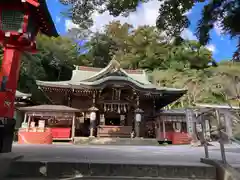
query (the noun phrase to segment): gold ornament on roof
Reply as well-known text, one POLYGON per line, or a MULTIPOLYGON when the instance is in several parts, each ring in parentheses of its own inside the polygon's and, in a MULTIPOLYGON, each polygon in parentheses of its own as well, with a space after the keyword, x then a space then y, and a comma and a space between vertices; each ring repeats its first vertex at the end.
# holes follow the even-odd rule
POLYGON ((116 60, 116 56, 114 55, 112 60, 111 61, 111 65, 115 70, 119 70, 120 68, 120 63, 116 60))

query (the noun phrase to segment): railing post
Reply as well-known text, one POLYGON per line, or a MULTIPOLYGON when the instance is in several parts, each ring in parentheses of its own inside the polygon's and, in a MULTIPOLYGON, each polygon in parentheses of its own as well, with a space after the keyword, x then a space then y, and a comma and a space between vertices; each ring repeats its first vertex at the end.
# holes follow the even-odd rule
POLYGON ((200 123, 202 127, 201 135, 202 137, 203 143, 205 154, 205 158, 209 158, 208 143, 206 139, 204 134, 205 128, 205 126, 203 125, 205 125, 203 121, 202 114, 200 117, 200 123))
POLYGON ((223 140, 222 126, 223 128, 222 123, 220 119, 219 111, 217 109, 215 110, 216 116, 216 117, 218 124, 218 128, 219 140, 221 155, 223 163, 225 164, 227 163, 226 158, 225 150, 223 140))

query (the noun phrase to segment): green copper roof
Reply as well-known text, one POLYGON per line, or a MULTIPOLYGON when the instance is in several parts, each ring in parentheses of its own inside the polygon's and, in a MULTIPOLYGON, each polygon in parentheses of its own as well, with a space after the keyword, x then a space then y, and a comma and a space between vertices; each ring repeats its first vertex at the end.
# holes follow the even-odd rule
POLYGON ((127 82, 131 85, 136 87, 136 89, 156 91, 166 91, 183 93, 187 90, 182 89, 168 88, 156 86, 149 82, 148 77, 144 70, 125 70, 121 68, 120 69, 120 65, 117 61, 113 60, 112 60, 107 67, 102 69, 98 68, 78 66, 75 66, 75 70, 73 70, 72 74, 72 78, 68 81, 60 81, 56 82, 44 81, 37 81, 37 85, 42 86, 61 88, 72 88, 76 89, 89 88, 97 88, 101 86, 103 86, 109 82, 113 83, 117 81, 119 83, 124 83, 126 84, 127 82))

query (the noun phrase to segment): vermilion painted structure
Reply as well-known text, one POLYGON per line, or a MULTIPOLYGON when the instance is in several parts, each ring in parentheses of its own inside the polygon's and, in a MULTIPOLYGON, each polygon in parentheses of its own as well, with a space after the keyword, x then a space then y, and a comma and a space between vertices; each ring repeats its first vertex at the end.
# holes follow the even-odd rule
POLYGON ((39 31, 46 35, 51 36, 58 36, 53 22, 48 11, 47 6, 45 0, 0 0, 0 45, 2 45, 4 49, 4 56, 2 62, 0 73, 0 133, 0 153, 4 153, 11 152, 15 121, 13 118, 14 116, 14 106, 15 96, 19 75, 21 55, 22 52, 36 52, 36 45, 35 38, 39 31))
POLYGON ((23 51, 32 52, 32 53, 36 52, 36 46, 35 37, 39 31, 44 34, 50 36, 58 36, 56 29, 48 11, 47 6, 45 0, 0 0, 0 42, 4 49, 4 57, 2 61, 1 71, 0 78, 1 85, 0 98, 0 117, 9 118, 13 118, 14 112, 14 105, 15 95, 19 74, 21 54, 23 51))

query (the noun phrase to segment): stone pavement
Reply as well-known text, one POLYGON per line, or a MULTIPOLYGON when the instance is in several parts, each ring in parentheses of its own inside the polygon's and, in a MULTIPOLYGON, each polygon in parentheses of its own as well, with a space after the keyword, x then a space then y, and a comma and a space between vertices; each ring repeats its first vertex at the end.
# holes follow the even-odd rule
MULTIPOLYGON (((200 158, 204 157, 204 151, 203 147, 191 147, 190 145, 174 146, 118 146, 114 145, 108 146, 107 145, 101 146, 97 145, 79 146, 68 144, 40 145, 21 145, 15 144, 13 148, 13 152, 25 156, 12 165, 12 170, 11 175, 15 176, 17 175, 26 177, 26 173, 32 179, 38 177, 60 178, 79 179, 79 176, 99 176, 126 176, 130 177, 132 176, 141 177, 145 176, 173 180, 170 178, 191 179, 214 179, 216 175, 215 173, 216 169, 214 167, 200 163, 200 158)), ((226 152, 228 162, 236 167, 240 167, 240 153, 236 152, 226 152)), ((217 146, 209 146, 210 158, 219 159, 221 158, 220 152, 217 146)), ((228 147, 225 149, 233 151, 235 147, 228 147)))
MULTIPOLYGON (((15 144, 13 147, 13 152, 20 154, 24 156, 21 161, 61 162, 90 162, 101 163, 99 162, 116 163, 151 164, 158 164, 189 165, 197 165, 201 166, 202 164, 199 162, 200 158, 204 157, 204 151, 203 147, 191 147, 190 145, 174 146, 116 146, 112 145, 96 146, 92 145, 84 146, 80 146, 69 144, 40 145, 21 145, 15 144)), ((240 151, 238 151, 239 148, 230 147, 226 147, 226 153, 227 159, 230 164, 235 165, 240 167, 240 151)), ((214 146, 210 146, 209 149, 210 158, 217 159, 221 159, 219 148, 214 146)))

